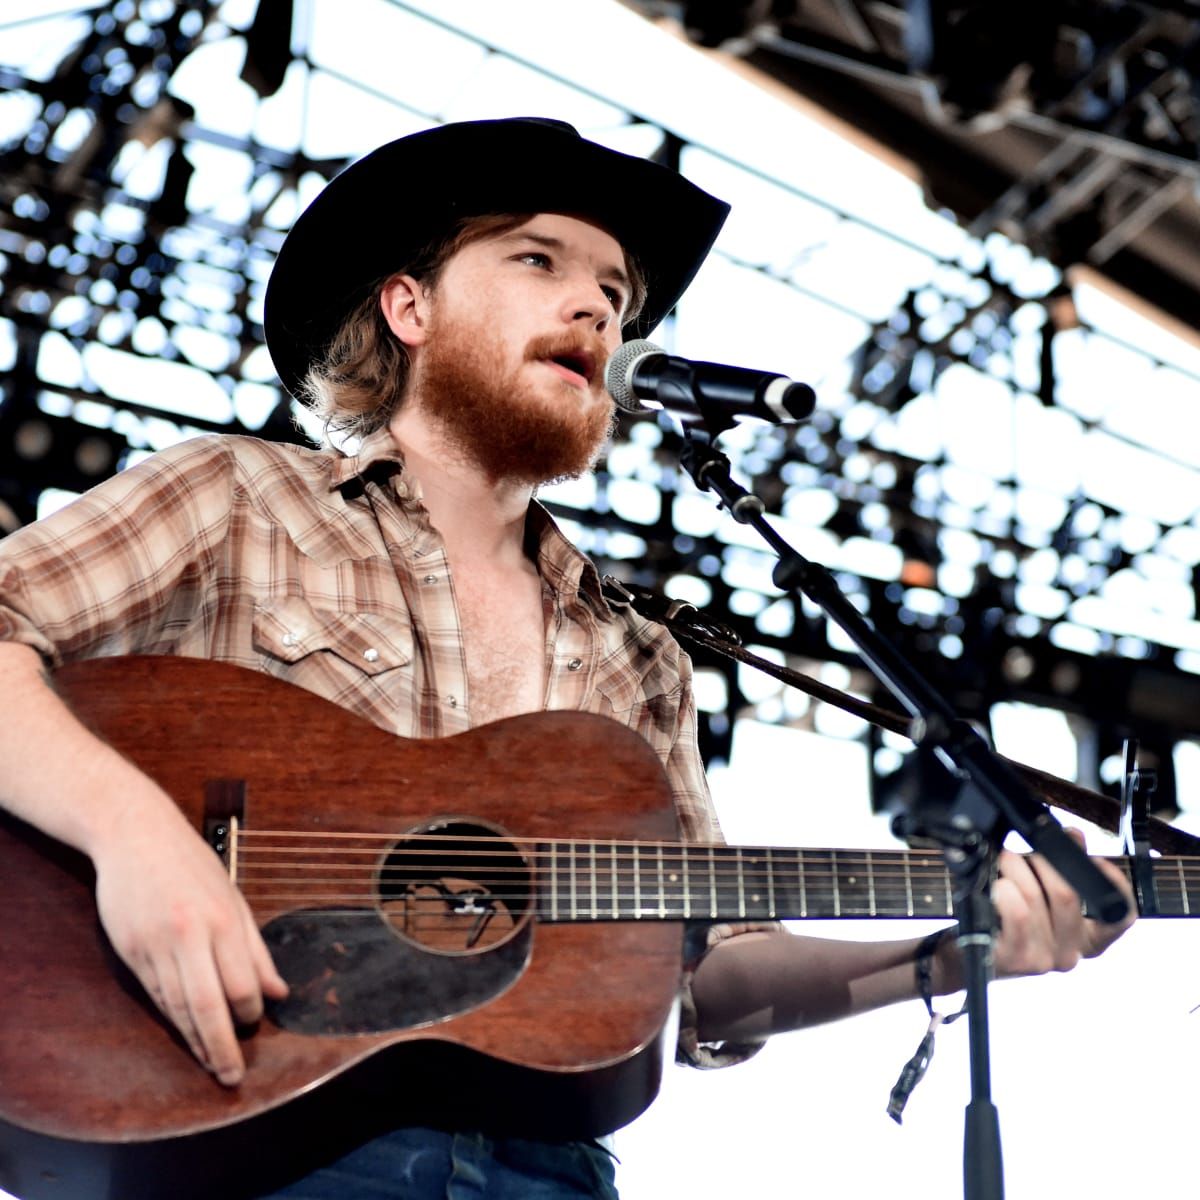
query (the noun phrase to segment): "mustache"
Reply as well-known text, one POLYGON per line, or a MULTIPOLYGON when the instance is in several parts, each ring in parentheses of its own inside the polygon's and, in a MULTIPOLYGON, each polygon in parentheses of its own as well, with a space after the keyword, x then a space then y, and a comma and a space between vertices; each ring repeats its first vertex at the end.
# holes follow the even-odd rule
POLYGON ((526 361, 540 361, 548 359, 571 357, 585 357, 590 364, 589 378, 593 382, 602 381, 605 366, 609 357, 608 349, 601 338, 584 330, 578 330, 537 336, 531 339, 526 348, 526 361))

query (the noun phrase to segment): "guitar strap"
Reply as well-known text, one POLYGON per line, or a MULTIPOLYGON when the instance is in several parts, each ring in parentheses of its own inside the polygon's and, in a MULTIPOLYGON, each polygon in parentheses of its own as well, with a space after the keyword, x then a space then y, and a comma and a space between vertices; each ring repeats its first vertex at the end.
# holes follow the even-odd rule
MULTIPOLYGON (((885 730, 911 738, 911 720, 907 716, 870 703, 785 666, 762 658, 744 647, 738 634, 687 602, 677 601, 605 574, 601 587, 608 604, 617 609, 631 608, 640 615, 665 626, 675 637, 755 668, 780 681, 885 730)), ((1114 833, 1121 831, 1122 810, 1119 801, 1020 763, 1006 760, 1043 799, 1114 833)), ((1189 855, 1200 854, 1200 839, 1152 816, 1147 819, 1150 846, 1161 853, 1189 855)))

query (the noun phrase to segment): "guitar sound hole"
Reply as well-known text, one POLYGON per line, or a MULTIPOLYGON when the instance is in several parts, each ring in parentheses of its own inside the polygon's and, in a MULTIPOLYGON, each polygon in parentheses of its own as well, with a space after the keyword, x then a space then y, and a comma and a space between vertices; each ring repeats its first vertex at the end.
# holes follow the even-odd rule
POLYGON ((448 821, 426 826, 395 843, 380 865, 377 881, 380 909, 393 932, 427 950, 447 954, 467 954, 485 951, 506 942, 528 918, 532 910, 532 883, 529 868, 522 854, 496 830, 471 822, 448 821))

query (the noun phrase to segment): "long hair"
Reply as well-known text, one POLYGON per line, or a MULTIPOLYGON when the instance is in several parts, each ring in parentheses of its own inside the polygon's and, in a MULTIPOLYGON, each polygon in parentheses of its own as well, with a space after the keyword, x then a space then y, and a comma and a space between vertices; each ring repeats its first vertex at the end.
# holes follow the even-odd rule
MULTIPOLYGON (((426 248, 416 260, 375 282, 365 299, 350 311, 321 357, 306 373, 300 398, 324 420, 326 431, 362 438, 384 426, 401 405, 408 385, 410 362, 407 349, 390 329, 382 312, 381 297, 387 284, 398 275, 408 274, 430 288, 435 288, 444 266, 459 250, 485 237, 500 236, 528 222, 532 214, 494 214, 463 219, 448 234, 426 248)), ((636 318, 644 303, 646 290, 643 271, 628 253, 625 265, 631 281, 632 296, 623 320, 627 323, 636 318)))

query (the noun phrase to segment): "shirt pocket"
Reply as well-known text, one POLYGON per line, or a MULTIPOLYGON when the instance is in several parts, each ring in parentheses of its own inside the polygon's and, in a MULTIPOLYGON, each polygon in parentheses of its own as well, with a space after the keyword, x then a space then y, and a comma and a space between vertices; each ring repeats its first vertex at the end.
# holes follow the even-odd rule
POLYGON ((398 677, 408 677, 413 660, 413 627, 402 613, 349 612, 313 606, 299 596, 283 596, 254 605, 253 639, 263 670, 362 712, 381 724, 394 725, 394 714, 375 713, 378 690, 371 685, 388 683, 393 697, 398 698, 390 685, 398 677))

